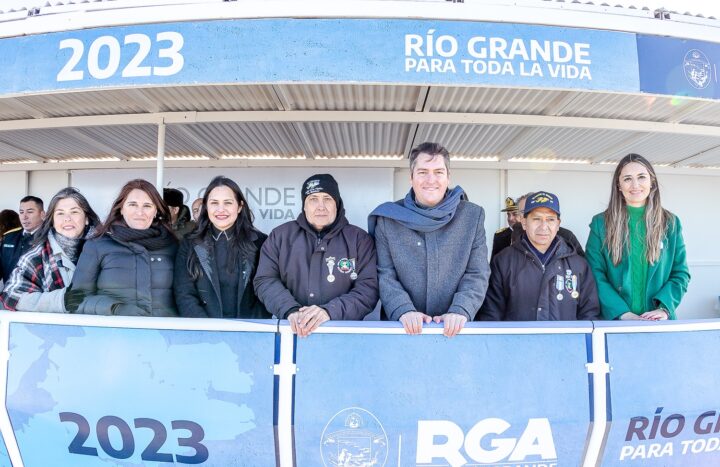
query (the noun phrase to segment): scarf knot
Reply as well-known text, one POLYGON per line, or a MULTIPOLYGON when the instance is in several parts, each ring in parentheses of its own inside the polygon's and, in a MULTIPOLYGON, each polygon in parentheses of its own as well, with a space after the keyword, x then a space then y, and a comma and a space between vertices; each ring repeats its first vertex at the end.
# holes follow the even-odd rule
POLYGON ((448 224, 453 218, 461 200, 465 198, 463 189, 459 186, 456 187, 448 191, 442 201, 435 206, 427 208, 418 205, 414 198, 412 188, 407 194, 401 204, 392 202, 383 203, 370 213, 368 221, 368 232, 373 236, 378 217, 384 217, 395 220, 411 230, 425 233, 437 230, 448 224))

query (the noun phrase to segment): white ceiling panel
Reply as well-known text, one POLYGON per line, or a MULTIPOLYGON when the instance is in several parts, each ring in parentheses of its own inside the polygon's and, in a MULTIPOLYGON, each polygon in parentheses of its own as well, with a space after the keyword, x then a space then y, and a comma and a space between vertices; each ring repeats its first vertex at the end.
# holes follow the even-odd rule
POLYGON ((5 142, 29 152, 50 159, 62 159, 86 157, 96 157, 100 155, 96 149, 88 143, 81 141, 64 131, 53 129, 43 129, 39 130, 26 130, 0 133, 0 142, 5 142))
POLYGON ((156 106, 157 110, 148 109, 147 111, 157 112, 190 111, 230 111, 283 110, 271 86, 249 85, 227 85, 225 86, 187 86, 146 88, 141 90, 142 94, 156 106))
POLYGON ((566 91, 558 91, 500 88, 458 87, 432 87, 429 92, 424 111, 447 112, 457 112, 542 115, 550 109, 565 95, 566 91))
POLYGON ((193 125, 193 130, 195 134, 213 148, 218 154, 248 156, 266 155, 288 157, 303 155, 304 151, 299 143, 297 134, 290 123, 210 123, 193 125))
MULTIPOLYGON (((99 145, 98 151, 102 151, 106 147, 116 152, 125 157, 146 157, 155 156, 157 152, 157 146, 158 128, 154 125, 126 125, 122 126, 92 127, 77 129, 92 140, 97 142, 99 145)), ((173 143, 172 135, 166 135, 166 154, 170 154, 173 143)), ((109 153, 107 150, 101 153, 104 154, 109 153)))
POLYGON ((673 116, 684 111, 685 107, 691 105, 697 101, 683 98, 669 98, 665 97, 599 93, 577 93, 562 109, 558 109, 557 115, 576 117, 583 117, 613 119, 621 119, 651 121, 671 121, 673 116))
POLYGON ((628 145, 624 147, 618 147, 608 160, 618 160, 628 153, 637 153, 648 159, 652 164, 673 164, 720 145, 720 138, 702 137, 687 135, 651 134, 649 137, 637 142, 628 145))
POLYGON ((408 136, 413 126, 409 124, 391 123, 298 123, 299 128, 307 137, 310 145, 315 155, 328 157, 341 156, 396 156, 403 155, 408 136))
POLYGON ((286 110, 339 110, 372 111, 414 111, 422 88, 414 86, 360 85, 314 84, 305 84, 301 85, 276 85, 277 90, 287 107, 286 110))
POLYGON ((717 146, 696 155, 677 165, 695 167, 710 166, 720 168, 720 145, 717 146))
POLYGON ((689 124, 720 126, 720 102, 708 102, 706 105, 696 111, 689 114, 682 120, 682 123, 689 124))
POLYGON ((628 138, 629 133, 616 131, 572 128, 528 128, 514 141, 505 150, 503 155, 509 158, 514 157, 575 159, 594 159, 601 156, 611 148, 628 138))
POLYGON ((57 117, 91 115, 122 114, 147 112, 141 103, 135 101, 127 91, 113 90, 105 91, 91 91, 49 94, 18 97, 17 101, 38 111, 45 117, 57 117))
POLYGON ((502 149, 519 135, 522 129, 518 127, 497 125, 458 125, 434 124, 432 125, 420 125, 414 141, 414 146, 427 141, 437 142, 446 147, 452 156, 473 157, 497 156, 502 153, 502 149))

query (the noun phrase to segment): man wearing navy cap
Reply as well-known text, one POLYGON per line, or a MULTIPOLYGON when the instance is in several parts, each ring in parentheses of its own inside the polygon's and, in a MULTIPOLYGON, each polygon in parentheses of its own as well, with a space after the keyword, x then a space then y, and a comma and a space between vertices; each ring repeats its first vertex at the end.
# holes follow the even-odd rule
POLYGON ((540 190, 527 198, 522 223, 524 230, 521 240, 504 249, 492 260, 490 282, 485 301, 480 311, 480 319, 488 321, 502 321, 593 320, 599 319, 600 313, 596 284, 588 263, 561 237, 557 235, 560 227, 560 204, 556 195, 540 190))

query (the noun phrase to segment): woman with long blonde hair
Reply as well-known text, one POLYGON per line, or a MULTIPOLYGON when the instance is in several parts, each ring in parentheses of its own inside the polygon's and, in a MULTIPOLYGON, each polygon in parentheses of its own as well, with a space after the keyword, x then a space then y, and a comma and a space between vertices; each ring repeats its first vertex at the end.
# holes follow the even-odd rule
POLYGON ((676 319, 675 311, 686 291, 690 279, 680 221, 674 214, 662 208, 657 177, 652 165, 642 155, 628 154, 619 163, 614 173, 608 210, 593 217, 586 249, 586 258, 592 269, 597 283, 602 313, 606 319, 634 319, 655 320, 676 319))

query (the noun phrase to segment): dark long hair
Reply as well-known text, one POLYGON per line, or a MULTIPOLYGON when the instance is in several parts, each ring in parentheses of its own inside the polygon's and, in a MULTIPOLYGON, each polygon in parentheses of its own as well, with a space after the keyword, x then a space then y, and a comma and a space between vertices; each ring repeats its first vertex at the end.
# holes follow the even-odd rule
POLYGON ((620 191, 620 174, 624 167, 630 163, 638 163, 646 168, 651 179, 651 186, 645 210, 646 238, 646 258, 649 264, 655 263, 660 257, 662 241, 666 234, 673 216, 670 212, 662 208, 660 197, 660 191, 656 174, 650 162, 639 154, 628 154, 620 160, 613 175, 610 198, 608 208, 604 214, 606 230, 604 242, 615 265, 619 264, 629 240, 628 216, 625 199, 620 191))
POLYGON ((85 237, 91 229, 95 229, 101 222, 98 216, 89 204, 86 198, 74 187, 68 187, 62 189, 54 195, 47 209, 45 218, 42 223, 34 239, 34 244, 44 243, 47 239, 49 233, 53 226, 54 211, 55 211, 59 202, 64 199, 73 199, 82 210, 85 215, 88 224, 85 229, 82 236, 85 237))
MULTIPOLYGON (((207 206, 209 195, 216 188, 225 186, 233 192, 238 205, 242 207, 233 226, 228 229, 229 237, 229 254, 228 263, 229 273, 234 272, 240 256, 252 260, 256 253, 257 249, 253 241, 256 237, 257 229, 253 226, 254 216, 239 186, 232 180, 223 176, 217 176, 210 182, 205 191, 201 208, 196 227, 186 238, 196 243, 209 240, 212 235, 212 226, 207 211, 207 206)), ((200 269, 197 254, 188 254, 187 269, 194 281, 200 276, 200 269)))
POLYGON ((103 235, 110 231, 113 224, 121 223, 125 224, 121 211, 123 205, 132 190, 136 189, 145 192, 150 198, 157 210, 156 216, 150 227, 158 228, 163 227, 170 232, 170 211, 155 187, 148 181, 141 179, 135 179, 126 183, 123 187, 113 203, 110 211, 105 221, 97 232, 97 236, 103 235))
POLYGON ((22 227, 18 213, 13 210, 9 209, 5 209, 0 212, 0 239, 7 232, 13 229, 22 227))

